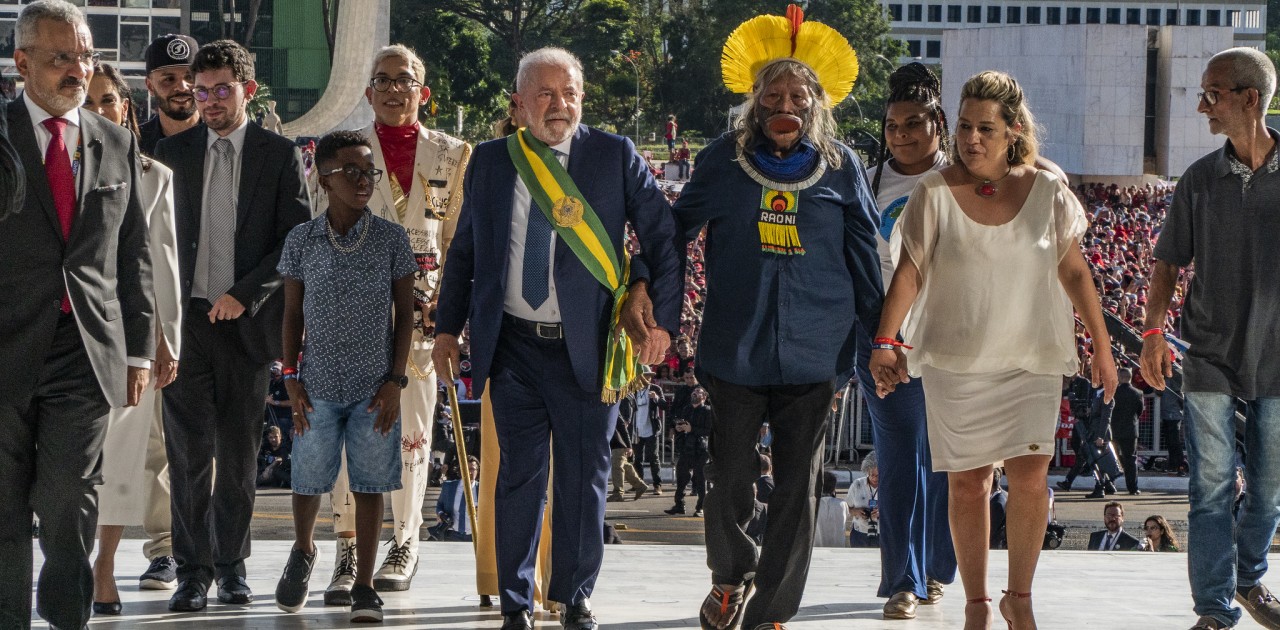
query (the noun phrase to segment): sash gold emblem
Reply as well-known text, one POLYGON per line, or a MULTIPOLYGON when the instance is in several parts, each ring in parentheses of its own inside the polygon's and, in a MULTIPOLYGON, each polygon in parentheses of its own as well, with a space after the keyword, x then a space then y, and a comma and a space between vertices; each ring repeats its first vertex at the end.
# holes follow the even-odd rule
POLYGON ((568 228, 575 227, 583 221, 584 209, 582 201, 573 196, 565 195, 555 202, 553 206, 552 211, 556 224, 561 227, 568 228))

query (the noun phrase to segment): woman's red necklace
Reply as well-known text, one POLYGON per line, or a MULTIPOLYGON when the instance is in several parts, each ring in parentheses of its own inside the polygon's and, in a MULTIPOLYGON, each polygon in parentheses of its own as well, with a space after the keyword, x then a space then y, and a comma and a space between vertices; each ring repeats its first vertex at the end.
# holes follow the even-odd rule
POLYGON ((997 193, 998 189, 997 183, 1001 181, 1011 173, 1012 165, 1008 165, 1005 174, 994 180, 979 177, 970 172, 967 167, 961 162, 960 164, 962 168, 969 176, 975 180, 981 179, 981 183, 975 186, 974 190, 976 194, 984 198, 991 198, 997 193))

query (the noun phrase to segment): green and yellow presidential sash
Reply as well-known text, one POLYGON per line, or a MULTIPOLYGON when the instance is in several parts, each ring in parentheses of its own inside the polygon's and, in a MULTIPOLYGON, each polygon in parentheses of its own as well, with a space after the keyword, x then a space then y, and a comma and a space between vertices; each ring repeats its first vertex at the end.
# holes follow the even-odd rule
POLYGON ((625 331, 619 330, 620 312, 628 296, 630 261, 625 249, 619 256, 599 218, 548 146, 536 138, 525 127, 507 137, 507 149, 521 179, 529 190, 533 199, 556 231, 587 269, 614 296, 605 355, 602 401, 612 404, 645 385, 635 349, 625 331))

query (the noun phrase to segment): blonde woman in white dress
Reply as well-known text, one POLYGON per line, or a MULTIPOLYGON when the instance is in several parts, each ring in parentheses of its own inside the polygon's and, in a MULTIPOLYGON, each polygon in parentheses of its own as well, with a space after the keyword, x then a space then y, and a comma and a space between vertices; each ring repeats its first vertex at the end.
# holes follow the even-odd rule
MULTIPOLYGON (((107 432, 103 447, 102 484, 99 488, 99 550, 94 562, 94 594, 92 608, 95 615, 120 615, 122 608, 114 579, 114 556, 126 525, 143 525, 150 539, 143 550, 153 564, 140 580, 141 588, 173 588, 172 584, 156 581, 152 569, 176 566, 171 556, 167 458, 164 447, 159 390, 173 381, 177 374, 180 337, 180 295, 171 181, 172 170, 144 156, 139 195, 148 221, 157 332, 157 347, 152 371, 153 379, 136 407, 114 408, 109 412, 107 432)), ((128 88, 120 72, 105 63, 95 69, 83 107, 129 129, 137 136, 138 129, 128 88)))
POLYGON ((1055 174, 1036 170, 1037 144, 1033 120, 1017 81, 1003 73, 987 71, 968 79, 962 90, 952 165, 925 175, 914 190, 896 227, 903 243, 873 347, 870 368, 881 397, 912 377, 923 377, 933 469, 948 472, 950 522, 960 575, 967 596, 965 630, 989 629, 994 617, 986 584, 989 525, 988 503, 993 464, 1003 461, 1009 484, 1008 514, 1009 580, 998 608, 1011 630, 1035 629, 1030 592, 1048 513, 1047 469, 1053 450, 1062 376, 1075 373, 1077 362, 1072 306, 1093 339, 1092 379, 1109 401, 1117 384, 1115 364, 1091 273, 1078 245, 1088 223, 1078 200, 1055 174))

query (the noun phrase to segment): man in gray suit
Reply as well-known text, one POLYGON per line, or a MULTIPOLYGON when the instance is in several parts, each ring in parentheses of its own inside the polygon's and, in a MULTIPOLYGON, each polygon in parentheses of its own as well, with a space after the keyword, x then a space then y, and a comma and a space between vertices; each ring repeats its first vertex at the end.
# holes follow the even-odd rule
POLYGON ((182 368, 173 384, 164 389, 164 420, 172 495, 173 545, 179 585, 168 606, 177 613, 204 610, 208 589, 216 577, 219 602, 241 606, 253 600, 243 565, 250 552, 250 525, 255 499, 256 457, 261 443, 263 408, 268 386, 270 361, 281 356, 283 300, 280 275, 275 270, 290 228, 310 218, 310 205, 299 153, 292 142, 249 121, 245 105, 256 89, 252 56, 236 42, 222 39, 203 46, 193 57, 194 95, 203 123, 159 142, 154 157, 174 170, 174 199, 184 311, 182 368))
POLYGON ((80 110, 96 56, 86 20, 79 10, 63 0, 42 0, 25 6, 16 25, 15 65, 25 81, 24 95, 5 107, 7 131, 26 174, 26 202, 0 224, 0 295, 6 296, 0 320, 0 528, 0 628, 30 627, 32 558, 29 530, 33 511, 41 520, 40 542, 44 558, 37 589, 37 612, 55 628, 80 629, 89 619, 93 580, 88 561, 97 519, 96 492, 109 407, 136 405, 149 376, 150 358, 155 346, 147 225, 140 202, 137 145, 131 133, 93 113, 80 110))

